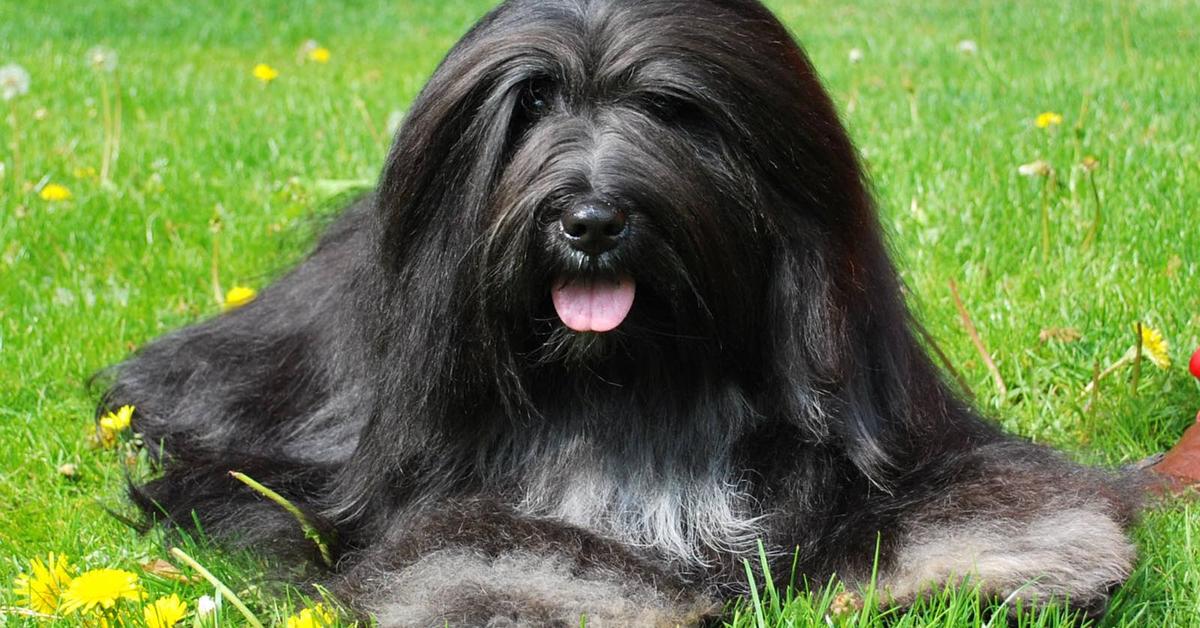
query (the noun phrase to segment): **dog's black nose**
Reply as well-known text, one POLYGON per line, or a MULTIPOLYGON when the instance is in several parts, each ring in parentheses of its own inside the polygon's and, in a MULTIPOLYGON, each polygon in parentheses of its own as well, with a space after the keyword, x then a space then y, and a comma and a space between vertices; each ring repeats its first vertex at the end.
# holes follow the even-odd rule
POLYGON ((572 247, 590 255, 598 255, 614 248, 625 230, 626 218, 622 211, 604 202, 591 200, 581 203, 563 213, 560 219, 563 234, 572 247))

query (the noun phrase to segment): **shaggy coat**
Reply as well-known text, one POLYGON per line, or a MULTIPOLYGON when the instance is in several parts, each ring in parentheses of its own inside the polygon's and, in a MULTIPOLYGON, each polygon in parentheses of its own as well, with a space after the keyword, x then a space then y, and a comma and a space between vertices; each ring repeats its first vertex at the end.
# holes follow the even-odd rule
POLYGON ((298 504, 335 540, 335 565, 322 577, 350 606, 387 626, 544 624, 639 625, 699 622, 749 587, 743 562, 763 547, 773 574, 866 586, 875 566, 883 599, 900 605, 933 588, 967 579, 994 597, 1069 603, 1096 613, 1133 567, 1134 551, 1124 532, 1136 512, 1133 483, 1003 433, 958 399, 924 353, 905 303, 855 151, 809 61, 780 22, 753 0, 509 0, 487 15, 451 50, 410 109, 374 191, 347 208, 303 261, 244 307, 165 336, 116 367, 100 410, 135 404, 134 427, 162 464, 162 475, 132 492, 150 519, 281 554, 314 553, 291 516, 230 478, 229 470, 243 471, 298 504), (572 286, 587 286, 615 299, 637 286, 631 308, 612 332, 575 331, 551 297, 572 286), (583 248, 568 219, 600 215, 606 220, 603 250, 583 248))

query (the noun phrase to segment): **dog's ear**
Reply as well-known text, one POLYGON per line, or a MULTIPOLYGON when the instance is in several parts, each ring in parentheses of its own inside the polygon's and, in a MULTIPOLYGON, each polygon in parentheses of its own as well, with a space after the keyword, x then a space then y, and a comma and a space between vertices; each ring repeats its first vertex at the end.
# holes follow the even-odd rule
POLYGON ((900 432, 893 423, 904 421, 908 398, 903 370, 910 361, 912 348, 903 326, 907 316, 892 294, 874 292, 885 289, 871 271, 891 272, 885 258, 863 267, 863 260, 823 237, 809 237, 804 244, 793 241, 777 249, 768 291, 766 337, 770 339, 771 377, 778 407, 787 409, 789 419, 815 442, 840 448, 863 474, 884 488, 895 462, 889 453, 897 449, 890 441, 900 432))
POLYGON ((840 448, 863 474, 885 487, 899 462, 895 454, 906 449, 896 441, 907 438, 914 390, 937 385, 935 373, 930 380, 923 355, 909 328, 909 316, 885 244, 869 189, 855 150, 812 64, 784 27, 759 4, 743 6, 746 15, 757 16, 753 27, 762 32, 762 54, 777 61, 766 65, 768 72, 736 72, 747 85, 746 93, 764 95, 740 112, 755 149, 746 153, 755 170, 757 202, 772 241, 762 339, 770 359, 767 376, 775 408, 783 408, 811 441, 840 448))
POLYGON ((446 57, 412 106, 393 143, 378 188, 378 213, 392 267, 401 266, 411 246, 436 240, 465 251, 482 227, 482 211, 505 158, 510 123, 522 89, 519 81, 496 71, 496 60, 487 61, 487 50, 477 50, 467 38, 446 57), (443 233, 431 233, 435 228, 443 233))
POLYGON ((861 472, 883 488, 899 462, 894 452, 902 452, 914 408, 912 389, 938 384, 910 330, 910 318, 857 155, 828 98, 814 75, 802 72, 796 76, 804 96, 785 116, 796 121, 797 135, 784 139, 796 149, 785 153, 792 176, 781 178, 775 198, 767 202, 782 210, 772 213, 772 230, 776 235, 768 290, 767 331, 782 402, 810 438, 840 447, 861 472))

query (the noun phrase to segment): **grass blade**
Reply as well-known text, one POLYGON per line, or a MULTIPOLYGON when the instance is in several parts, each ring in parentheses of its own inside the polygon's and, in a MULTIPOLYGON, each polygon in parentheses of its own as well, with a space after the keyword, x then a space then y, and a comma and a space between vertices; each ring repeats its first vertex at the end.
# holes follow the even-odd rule
POLYGON ((263 628, 263 624, 256 617, 232 590, 209 571, 178 547, 172 547, 170 553, 175 557, 195 570, 219 591, 245 618, 249 624, 255 628, 263 628))
POLYGON ((240 472, 231 471, 230 475, 286 510, 297 520, 303 531, 305 537, 313 541, 319 550, 322 560, 327 567, 332 567, 333 563, 328 541, 316 527, 308 516, 290 501, 271 489, 240 472))

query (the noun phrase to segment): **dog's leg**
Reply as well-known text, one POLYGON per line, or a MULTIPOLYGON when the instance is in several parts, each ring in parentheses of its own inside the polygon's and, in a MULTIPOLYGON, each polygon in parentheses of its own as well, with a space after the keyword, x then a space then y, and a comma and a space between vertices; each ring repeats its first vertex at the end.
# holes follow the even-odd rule
POLYGON ((364 250, 361 224, 368 206, 366 200, 348 210, 324 236, 314 252, 294 270, 266 288, 258 298, 240 308, 158 339, 106 374, 110 385, 101 403, 101 412, 125 405, 134 405, 133 429, 141 435, 154 461, 162 463, 165 474, 131 493, 149 517, 191 527, 197 520, 208 533, 220 536, 232 531, 251 543, 283 537, 295 527, 254 493, 228 476, 229 470, 242 471, 314 512, 326 482, 354 449, 370 398, 357 374, 364 362, 345 338, 353 327, 347 319, 349 282, 356 258, 364 250))
POLYGON ((525 517, 486 500, 450 504, 434 513, 395 522, 394 533, 357 559, 334 590, 361 612, 375 616, 381 626, 579 626, 583 617, 589 626, 693 626, 718 612, 721 608, 672 575, 655 567, 626 546, 556 522, 525 517))
POLYGON ((182 450, 222 451, 237 454, 277 456, 286 451, 320 462, 347 455, 354 445, 327 432, 331 430, 356 434, 355 414, 343 399, 357 397, 348 388, 357 356, 347 354, 345 336, 353 322, 347 319, 347 284, 359 251, 363 250, 361 221, 367 208, 362 203, 349 209, 326 234, 314 252, 295 269, 268 287, 252 303, 160 338, 102 376, 110 385, 101 403, 101 411, 129 404, 137 407, 132 424, 154 454, 164 449, 168 456, 182 450))
POLYGON ((904 505, 897 530, 882 532, 890 550, 878 584, 883 597, 899 605, 950 582, 978 585, 987 597, 1031 604, 1060 603, 1094 614, 1102 612, 1112 589, 1129 577, 1136 554, 1125 532, 1135 514, 1138 492, 1137 482, 1074 465, 1051 451, 1023 443, 992 444, 953 460, 938 463, 926 494, 904 505))

